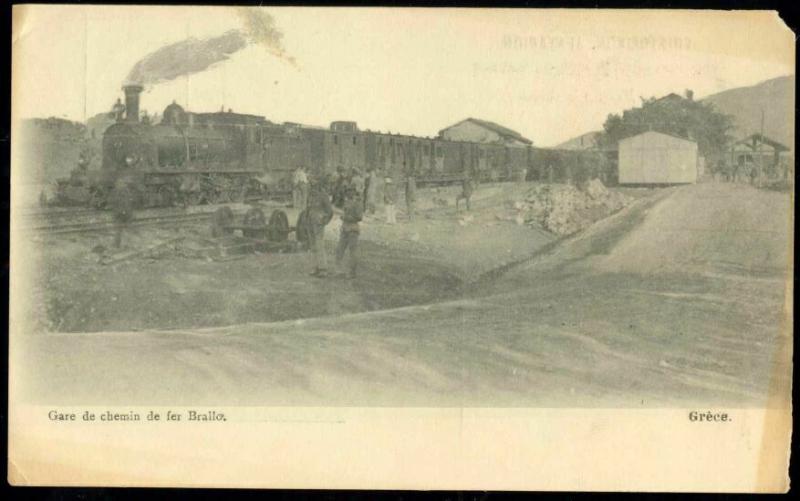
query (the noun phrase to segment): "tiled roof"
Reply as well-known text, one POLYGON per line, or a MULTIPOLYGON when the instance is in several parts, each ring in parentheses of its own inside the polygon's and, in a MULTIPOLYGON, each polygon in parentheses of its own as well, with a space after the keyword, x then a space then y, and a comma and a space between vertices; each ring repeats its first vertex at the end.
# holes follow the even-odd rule
MULTIPOLYGON (((460 123, 470 121, 484 128, 491 130, 504 138, 516 140, 528 144, 532 144, 532 142, 517 132, 513 130, 500 125, 494 122, 473 118, 470 117, 460 123)), ((443 131, 453 127, 453 125, 443 130, 443 131)))

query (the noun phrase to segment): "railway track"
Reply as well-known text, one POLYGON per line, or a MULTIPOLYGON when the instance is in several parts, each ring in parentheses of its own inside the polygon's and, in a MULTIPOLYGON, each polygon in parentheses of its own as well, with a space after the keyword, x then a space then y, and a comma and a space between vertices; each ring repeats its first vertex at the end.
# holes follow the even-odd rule
MULTIPOLYGON (((78 222, 62 224, 45 224, 23 227, 23 230, 34 232, 52 234, 75 233, 99 231, 106 231, 114 229, 115 224, 110 215, 109 217, 89 222, 78 222)), ((210 217, 212 213, 198 213, 192 214, 151 216, 149 217, 135 217, 127 226, 155 226, 160 225, 202 221, 210 217)))
MULTIPOLYGON (((20 219, 16 229, 28 233, 59 234, 104 231, 113 230, 115 225, 111 211, 81 208, 79 209, 61 209, 21 211, 20 219)), ((135 212, 133 219, 127 226, 156 226, 174 224, 196 223, 209 219, 217 209, 225 205, 235 210, 249 207, 244 204, 221 204, 196 206, 183 209, 172 208, 168 209, 147 209, 135 212)))
POLYGON ((94 214, 98 214, 104 212, 96 209, 86 208, 81 207, 79 208, 56 207, 58 208, 42 208, 30 209, 24 208, 17 211, 17 215, 27 220, 36 218, 43 219, 47 218, 54 219, 58 218, 85 217, 94 214))

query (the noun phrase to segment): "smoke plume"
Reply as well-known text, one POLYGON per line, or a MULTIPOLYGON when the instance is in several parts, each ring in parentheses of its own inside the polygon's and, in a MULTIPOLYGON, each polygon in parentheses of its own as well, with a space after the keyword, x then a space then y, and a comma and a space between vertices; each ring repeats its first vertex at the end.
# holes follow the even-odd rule
POLYGON ((268 13, 262 10, 250 8, 240 8, 238 12, 243 23, 246 36, 247 35, 248 41, 262 45, 273 55, 288 62, 297 67, 295 59, 287 54, 282 42, 283 38, 283 34, 277 27, 274 18, 268 13))
POLYGON ((264 11, 239 7, 238 12, 244 28, 231 30, 220 36, 204 39, 190 38, 161 48, 149 54, 135 64, 126 78, 126 83, 136 83, 144 85, 151 85, 172 80, 182 76, 202 72, 216 64, 225 61, 233 54, 251 44, 258 44, 267 49, 269 53, 295 66, 295 59, 287 54, 282 44, 283 34, 278 30, 273 17, 264 11))
POLYGON ((147 85, 172 80, 178 77, 204 71, 216 63, 227 60, 230 55, 242 49, 247 45, 247 40, 239 30, 231 30, 220 36, 202 40, 191 38, 163 47, 148 55, 136 63, 126 78, 127 82, 147 85))

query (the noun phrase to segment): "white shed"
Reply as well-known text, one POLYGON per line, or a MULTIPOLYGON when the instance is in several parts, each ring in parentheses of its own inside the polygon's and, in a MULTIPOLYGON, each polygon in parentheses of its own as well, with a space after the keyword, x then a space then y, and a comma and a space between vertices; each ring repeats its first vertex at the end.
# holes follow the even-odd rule
POLYGON ((618 179, 620 184, 678 184, 695 183, 698 178, 698 148, 697 143, 680 137, 653 131, 649 131, 619 141, 618 156, 618 179))

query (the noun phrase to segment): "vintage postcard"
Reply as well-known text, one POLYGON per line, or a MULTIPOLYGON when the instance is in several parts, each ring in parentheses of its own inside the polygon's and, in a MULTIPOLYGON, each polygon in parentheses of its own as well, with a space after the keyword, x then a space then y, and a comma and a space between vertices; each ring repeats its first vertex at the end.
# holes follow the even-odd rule
POLYGON ((782 492, 789 488, 793 332, 795 35, 774 11, 705 11, 20 5, 13 10, 9 410, 9 482, 15 485, 419 489, 782 492))

